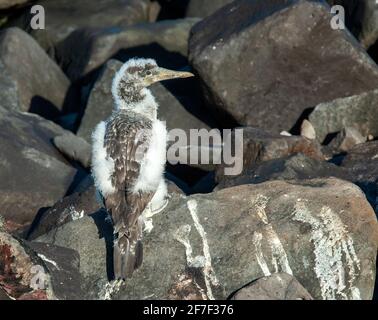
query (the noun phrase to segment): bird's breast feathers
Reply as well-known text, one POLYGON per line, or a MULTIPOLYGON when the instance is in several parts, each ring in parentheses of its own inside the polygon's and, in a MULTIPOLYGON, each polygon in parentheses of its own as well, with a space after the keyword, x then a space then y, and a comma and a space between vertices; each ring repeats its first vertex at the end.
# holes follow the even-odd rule
POLYGON ((163 176, 166 159, 167 132, 165 124, 159 120, 153 120, 134 118, 130 118, 120 113, 119 115, 111 118, 106 122, 101 122, 96 128, 93 134, 92 163, 92 171, 97 189, 106 197, 108 195, 120 190, 124 190, 135 193, 140 192, 154 192, 156 191, 163 176))
POLYGON ((133 192, 144 191, 156 191, 162 178, 166 161, 167 133, 166 127, 164 123, 159 120, 155 120, 152 125, 152 128, 150 138, 147 144, 147 148, 142 159, 140 172, 137 180, 133 188, 133 192))

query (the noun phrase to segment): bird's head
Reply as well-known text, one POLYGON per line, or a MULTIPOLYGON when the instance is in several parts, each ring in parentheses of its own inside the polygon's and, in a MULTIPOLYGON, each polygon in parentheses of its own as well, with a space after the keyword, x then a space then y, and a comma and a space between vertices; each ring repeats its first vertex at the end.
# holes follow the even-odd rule
POLYGON ((135 109, 149 102, 145 100, 151 100, 151 93, 146 88, 155 83, 166 80, 180 78, 186 78, 194 76, 192 73, 188 72, 169 70, 158 66, 155 60, 151 59, 135 59, 135 58, 128 61, 122 66, 113 79, 112 89, 112 93, 118 108, 125 109, 135 109))

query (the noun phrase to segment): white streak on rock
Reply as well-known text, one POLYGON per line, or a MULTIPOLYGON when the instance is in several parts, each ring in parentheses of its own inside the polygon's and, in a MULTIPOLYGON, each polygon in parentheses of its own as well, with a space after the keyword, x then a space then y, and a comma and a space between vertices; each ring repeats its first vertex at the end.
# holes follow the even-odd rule
MULTIPOLYGON (((293 273, 288 261, 287 255, 281 242, 278 236, 273 227, 269 222, 266 212, 266 207, 268 203, 269 198, 263 195, 259 195, 252 203, 253 209, 257 214, 265 225, 265 228, 263 229, 266 240, 269 244, 272 254, 272 263, 275 269, 275 272, 284 272, 293 275, 293 273)), ((260 254, 263 255, 262 251, 260 254)))
POLYGON ((190 243, 189 237, 191 230, 191 226, 186 224, 182 226, 178 229, 174 235, 175 239, 184 245, 186 253, 186 255, 187 265, 190 267, 201 268, 205 267, 205 257, 201 256, 197 256, 193 259, 193 251, 192 247, 190 243))
POLYGON ((335 299, 339 298, 346 299, 360 299, 360 294, 359 289, 353 286, 360 269, 360 262, 354 250, 353 240, 349 234, 346 227, 338 216, 329 207, 323 206, 318 217, 313 216, 310 211, 303 202, 297 202, 295 208, 293 215, 294 220, 309 224, 311 227, 311 240, 314 245, 315 263, 314 271, 320 283, 321 292, 323 299, 335 299), (348 268, 346 273, 345 266, 348 268))
POLYGON ((58 270, 60 270, 60 269, 55 261, 52 260, 48 258, 44 255, 42 254, 38 254, 38 255, 42 260, 51 264, 58 270))
POLYGON ((255 253, 257 260, 258 263, 265 276, 269 276, 272 274, 271 273, 267 264, 264 257, 261 247, 262 234, 258 232, 255 232, 253 235, 253 240, 252 238, 255 248, 255 253))
POLYGON ((153 228, 153 220, 152 218, 157 214, 158 214, 164 210, 167 206, 169 202, 169 200, 167 197, 158 209, 153 210, 152 207, 152 202, 149 203, 146 207, 142 214, 143 223, 144 227, 144 232, 151 233, 151 232, 153 228))
POLYGON ((83 210, 80 212, 79 212, 72 206, 69 207, 69 212, 71 217, 73 221, 80 219, 84 217, 84 210, 83 210))
POLYGON ((266 224, 269 224, 268 219, 265 211, 269 198, 263 195, 259 195, 252 203, 253 206, 261 220, 266 224))
POLYGON ((120 291, 121 287, 126 283, 122 280, 113 280, 115 281, 108 282, 106 283, 99 293, 99 298, 102 300, 112 300, 113 295, 120 291))
POLYGON ((211 284, 216 286, 220 284, 214 272, 211 262, 211 256, 206 234, 203 227, 200 223, 199 219, 197 215, 197 200, 189 200, 187 203, 188 208, 193 219, 194 225, 202 240, 203 246, 203 251, 205 260, 205 264, 203 270, 205 278, 205 282, 207 290, 207 295, 210 300, 215 300, 212 291, 211 284))

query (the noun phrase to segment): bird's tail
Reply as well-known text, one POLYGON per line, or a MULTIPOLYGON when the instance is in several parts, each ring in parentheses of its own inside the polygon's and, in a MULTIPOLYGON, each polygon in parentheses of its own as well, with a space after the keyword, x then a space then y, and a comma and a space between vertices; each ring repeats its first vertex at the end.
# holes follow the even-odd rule
POLYGON ((142 263, 143 259, 142 229, 142 227, 138 221, 134 227, 128 232, 125 230, 120 230, 117 237, 114 242, 113 260, 114 262, 114 275, 116 280, 122 279, 124 280, 131 277, 134 271, 140 267, 142 263))

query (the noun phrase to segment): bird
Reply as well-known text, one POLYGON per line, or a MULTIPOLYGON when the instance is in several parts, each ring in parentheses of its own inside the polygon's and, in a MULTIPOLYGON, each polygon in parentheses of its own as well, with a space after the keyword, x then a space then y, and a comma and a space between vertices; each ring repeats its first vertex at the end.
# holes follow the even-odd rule
POLYGON ((114 109, 110 117, 97 125, 92 134, 92 149, 91 170, 96 189, 101 195, 114 227, 113 255, 114 275, 115 280, 124 280, 131 277, 136 269, 140 267, 143 261, 143 247, 142 240, 144 223, 143 212, 149 208, 160 208, 167 198, 167 187, 164 177, 166 160, 167 132, 165 122, 158 119, 158 104, 148 87, 157 82, 172 79, 194 77, 191 72, 169 70, 158 66, 154 59, 132 58, 122 65, 113 78, 111 90, 114 104, 114 109))

